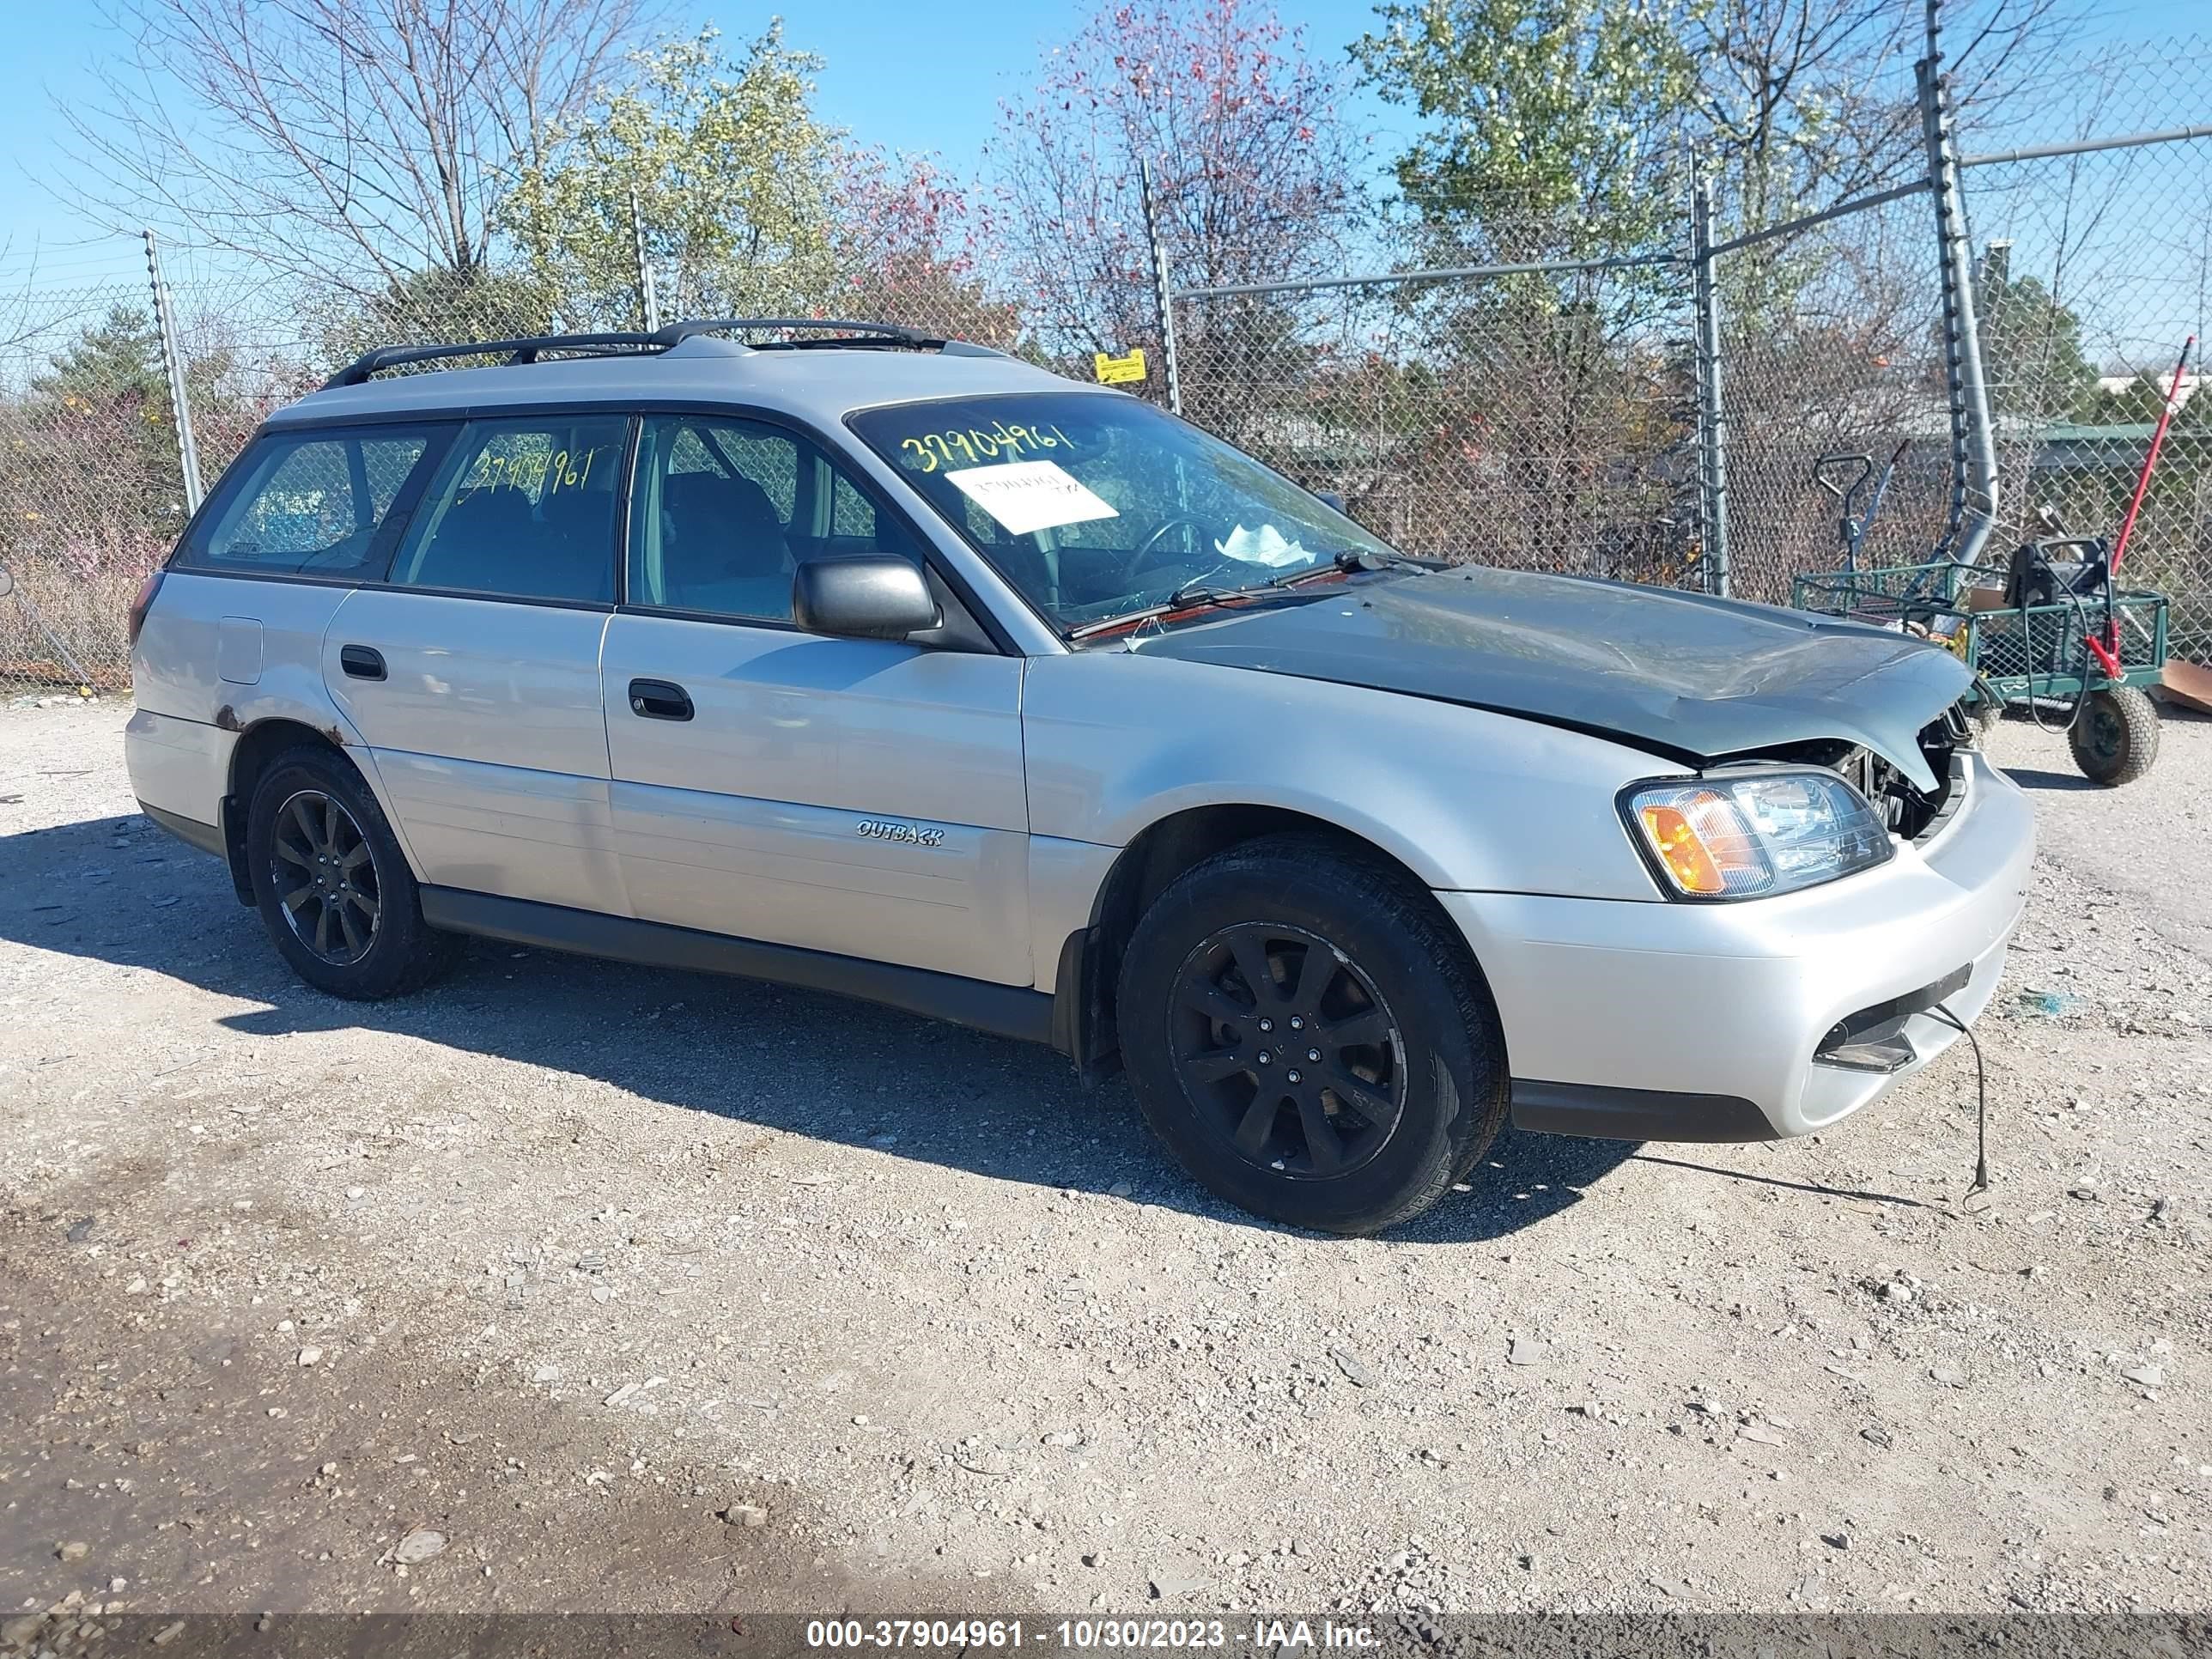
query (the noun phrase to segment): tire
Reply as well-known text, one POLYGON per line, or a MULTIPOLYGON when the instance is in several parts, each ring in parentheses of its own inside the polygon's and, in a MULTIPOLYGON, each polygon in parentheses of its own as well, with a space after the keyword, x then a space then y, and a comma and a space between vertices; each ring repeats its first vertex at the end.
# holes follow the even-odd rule
POLYGON ((1967 714, 1978 742, 1983 741, 2002 724, 2004 710, 2002 700, 1998 698, 1984 677, 1977 674, 1975 681, 1976 699, 1968 705, 1967 714))
POLYGON ((416 990, 451 968, 465 947, 458 937, 432 931, 422 918, 418 887, 386 817, 356 770, 341 755, 305 744, 281 754, 261 775, 249 804, 246 842, 248 869, 257 908, 277 951, 302 980, 331 994, 354 1000, 379 1000, 416 990))
POLYGON ((1318 836, 1285 835, 1236 847, 1190 869, 1163 891, 1135 927, 1119 974, 1117 1022, 1123 1059, 1146 1121, 1195 1180, 1236 1206, 1292 1226, 1344 1235, 1372 1234, 1420 1214, 1474 1166, 1499 1133, 1508 1112, 1508 1077, 1496 1008, 1479 969, 1429 894, 1396 872, 1318 836))
POLYGON ((2099 784, 2112 787, 2134 781, 2148 773, 2157 756, 2160 726, 2156 706, 2142 689, 2121 685, 2089 693, 2086 707, 2069 733, 2069 744, 2076 764, 2086 777, 2099 784))

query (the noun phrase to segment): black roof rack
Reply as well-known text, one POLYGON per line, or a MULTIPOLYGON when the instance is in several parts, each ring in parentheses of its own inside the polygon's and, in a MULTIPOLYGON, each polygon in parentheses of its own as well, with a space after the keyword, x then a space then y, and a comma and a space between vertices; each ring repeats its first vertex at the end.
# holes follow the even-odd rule
POLYGON ((848 319, 799 318, 732 318, 677 321, 652 332, 623 331, 550 335, 493 341, 377 348, 362 355, 325 381, 325 389, 363 384, 380 371, 421 363, 477 356, 503 357, 507 364, 530 364, 546 353, 591 356, 660 353, 697 336, 725 332, 818 331, 821 337, 746 343, 750 349, 828 348, 940 350, 963 355, 1002 355, 994 350, 895 324, 848 319))
POLYGON ((653 337, 671 346, 697 335, 729 331, 777 331, 799 330, 820 331, 829 337, 766 343, 754 349, 871 346, 882 348, 933 349, 947 344, 946 338, 901 325, 853 319, 794 318, 734 318, 678 321, 663 327, 653 337))
POLYGON ((505 356, 509 364, 532 362, 543 353, 555 351, 598 355, 623 351, 656 351, 673 343, 652 334, 624 331, 539 336, 502 340, 417 346, 388 346, 368 350, 325 381, 325 389, 362 384, 380 371, 416 363, 472 356, 505 356))

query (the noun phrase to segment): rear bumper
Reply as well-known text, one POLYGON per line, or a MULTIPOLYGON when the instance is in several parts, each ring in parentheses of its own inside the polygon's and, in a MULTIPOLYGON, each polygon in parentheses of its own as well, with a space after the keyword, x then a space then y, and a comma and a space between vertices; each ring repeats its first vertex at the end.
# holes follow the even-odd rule
POLYGON ((1883 868, 1801 893, 1735 904, 1636 903, 1504 894, 1439 893, 1481 963, 1498 1006, 1513 1073, 1516 1123, 1547 1131, 1657 1139, 1738 1140, 1799 1136, 1832 1126, 1941 1054, 1959 1034, 1918 1004, 1938 1000, 1963 1022, 1977 1018, 1994 994, 2023 904, 2033 844, 2033 816, 2018 788, 1978 754, 1969 760, 1966 799, 1932 842, 1904 848, 1883 868), (1905 1011, 1881 1024, 1889 1057, 1876 1069, 1819 1056, 1838 1025, 1901 1001, 1905 1011))
POLYGON ((155 821, 170 829, 169 817, 203 826, 219 825, 237 733, 213 725, 138 708, 133 712, 125 729, 125 758, 135 795, 155 821))
POLYGON ((172 812, 142 799, 139 803, 142 811, 154 823, 197 849, 223 858, 228 858, 228 848, 223 830, 219 825, 205 823, 172 812))

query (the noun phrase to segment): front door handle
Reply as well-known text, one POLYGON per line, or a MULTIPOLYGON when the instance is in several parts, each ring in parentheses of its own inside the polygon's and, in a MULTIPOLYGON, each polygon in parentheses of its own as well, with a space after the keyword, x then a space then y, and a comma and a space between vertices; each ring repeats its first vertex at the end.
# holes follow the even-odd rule
POLYGON ((387 678, 386 665, 381 653, 373 647, 358 644, 347 644, 341 647, 340 659, 342 669, 348 677, 373 681, 382 681, 387 678))
POLYGON ((679 685, 665 681, 639 678, 630 681, 629 690, 630 706, 635 714, 643 718, 682 721, 690 720, 694 715, 694 706, 687 692, 679 685))

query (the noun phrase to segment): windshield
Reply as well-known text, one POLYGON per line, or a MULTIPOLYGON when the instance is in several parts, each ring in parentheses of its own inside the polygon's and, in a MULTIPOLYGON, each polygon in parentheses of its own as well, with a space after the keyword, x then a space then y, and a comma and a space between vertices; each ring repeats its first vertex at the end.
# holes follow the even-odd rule
POLYGON ((867 410, 850 417, 850 426, 1062 632, 1161 605, 1178 591, 1258 588, 1331 565, 1341 555, 1392 556, 1388 547, 1333 507, 1243 453, 1126 394, 1073 391, 949 399, 867 410))

